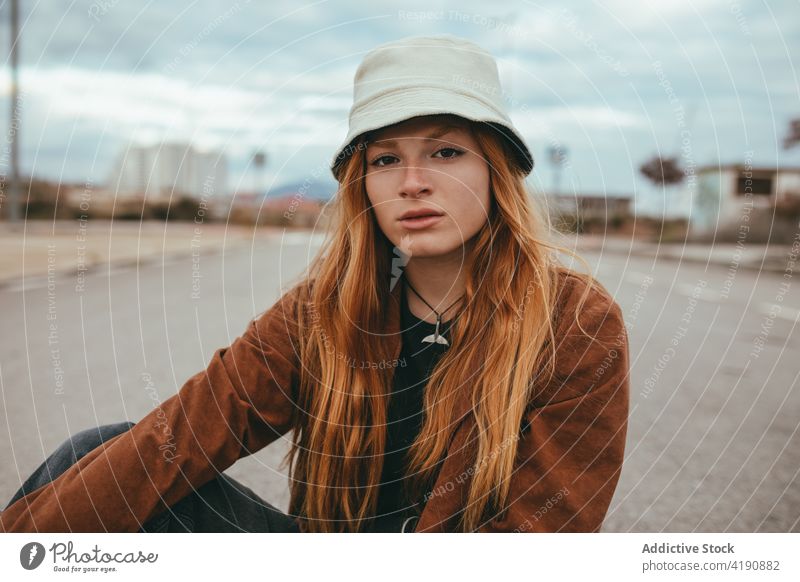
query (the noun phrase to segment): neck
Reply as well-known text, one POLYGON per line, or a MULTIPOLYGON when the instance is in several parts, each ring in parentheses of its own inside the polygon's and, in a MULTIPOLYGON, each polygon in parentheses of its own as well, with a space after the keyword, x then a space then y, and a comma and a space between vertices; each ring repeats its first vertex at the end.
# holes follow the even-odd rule
POLYGON ((406 286, 405 293, 408 307, 412 314, 419 318, 431 323, 436 323, 436 315, 425 302, 429 304, 440 314, 446 310, 442 315, 442 322, 449 321, 459 309, 460 303, 453 304, 465 294, 466 282, 469 267, 465 262, 463 254, 460 250, 451 256, 426 258, 412 257, 404 268, 404 276, 425 301, 419 298, 416 293, 406 286))

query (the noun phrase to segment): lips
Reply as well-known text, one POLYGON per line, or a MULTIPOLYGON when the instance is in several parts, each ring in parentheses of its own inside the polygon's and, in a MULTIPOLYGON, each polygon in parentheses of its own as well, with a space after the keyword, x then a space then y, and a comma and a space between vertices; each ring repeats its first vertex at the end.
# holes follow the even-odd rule
POLYGON ((417 231, 429 228, 441 222, 444 215, 440 214, 435 214, 425 213, 427 214, 422 214, 403 219, 399 221, 402 228, 408 230, 417 231))
POLYGON ((414 210, 410 210, 406 212, 401 216, 399 220, 403 220, 415 218, 428 217, 435 217, 444 215, 439 211, 431 209, 416 209, 414 210))

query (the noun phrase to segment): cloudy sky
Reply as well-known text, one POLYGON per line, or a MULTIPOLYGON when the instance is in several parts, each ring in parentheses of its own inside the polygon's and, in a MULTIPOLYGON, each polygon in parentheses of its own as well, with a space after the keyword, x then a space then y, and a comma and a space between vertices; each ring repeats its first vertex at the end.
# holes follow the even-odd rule
MULTIPOLYGON (((472 39, 496 56, 512 116, 532 147, 537 164, 529 183, 542 190, 553 186, 554 176, 545 151, 555 143, 569 151, 560 185, 583 192, 635 195, 639 208, 660 209, 665 197, 638 176, 638 165, 656 153, 679 156, 688 168, 743 161, 749 150, 756 166, 800 165, 800 147, 785 152, 780 148, 790 118, 800 116, 800 85, 797 68, 800 52, 800 6, 796 0, 770 2, 735 0, 654 1, 558 2, 452 2, 262 1, 21 0, 22 171, 64 181, 104 183, 116 158, 130 144, 189 140, 201 148, 225 151, 230 162, 230 189, 249 189, 255 176, 247 169, 252 152, 261 149, 269 155, 265 186, 329 178, 328 162, 346 133, 354 72, 365 52, 386 41, 418 34, 450 33, 472 39)), ((4 136, 9 132, 9 73, 7 62, 9 2, 0 8, 4 65, 1 77, 4 136)))

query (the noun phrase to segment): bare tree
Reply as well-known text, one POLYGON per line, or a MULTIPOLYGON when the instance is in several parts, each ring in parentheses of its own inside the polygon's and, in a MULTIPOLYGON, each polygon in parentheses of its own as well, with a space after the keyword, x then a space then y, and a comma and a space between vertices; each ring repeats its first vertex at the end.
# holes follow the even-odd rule
POLYGON ((789 121, 789 130, 787 135, 784 139, 783 144, 783 149, 789 149, 799 144, 800 142, 800 117, 789 121))
POLYGON ((661 186, 668 186, 678 184, 683 181, 685 174, 676 157, 667 157, 655 156, 641 165, 639 169, 642 174, 655 184, 661 186))

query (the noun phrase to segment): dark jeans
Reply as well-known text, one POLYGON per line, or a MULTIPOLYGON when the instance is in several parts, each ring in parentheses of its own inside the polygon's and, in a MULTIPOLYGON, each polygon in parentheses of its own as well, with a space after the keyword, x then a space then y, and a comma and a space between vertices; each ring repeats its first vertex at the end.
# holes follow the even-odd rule
MULTIPOLYGON (((248 488, 221 472, 218 477, 201 486, 166 510, 145 523, 139 531, 143 533, 160 532, 230 532, 293 533, 300 532, 296 522, 289 516, 259 497, 248 488)), ((55 450, 30 476, 9 502, 9 506, 25 495, 54 480, 82 457, 109 439, 130 429, 135 424, 128 422, 104 425, 76 433, 55 450)))

